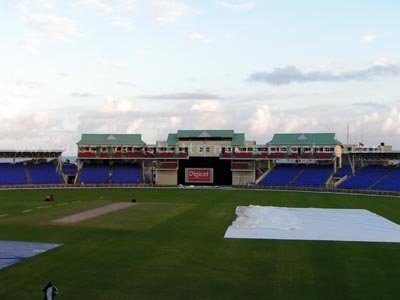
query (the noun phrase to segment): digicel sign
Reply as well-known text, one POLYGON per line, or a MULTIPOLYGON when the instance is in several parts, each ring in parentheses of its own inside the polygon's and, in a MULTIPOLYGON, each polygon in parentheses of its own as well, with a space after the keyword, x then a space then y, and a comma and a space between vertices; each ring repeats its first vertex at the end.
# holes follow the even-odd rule
POLYGON ((185 181, 188 183, 212 183, 213 181, 213 169, 195 168, 186 168, 185 171, 185 181))

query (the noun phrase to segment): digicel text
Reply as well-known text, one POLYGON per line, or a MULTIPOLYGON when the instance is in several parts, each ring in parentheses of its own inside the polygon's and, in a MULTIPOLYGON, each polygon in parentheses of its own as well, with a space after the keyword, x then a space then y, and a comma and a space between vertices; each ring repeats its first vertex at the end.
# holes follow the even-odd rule
POLYGON ((205 178, 209 179, 210 178, 210 174, 209 170, 203 170, 205 171, 199 170, 189 170, 189 172, 188 176, 191 178, 199 179, 200 178, 205 178))

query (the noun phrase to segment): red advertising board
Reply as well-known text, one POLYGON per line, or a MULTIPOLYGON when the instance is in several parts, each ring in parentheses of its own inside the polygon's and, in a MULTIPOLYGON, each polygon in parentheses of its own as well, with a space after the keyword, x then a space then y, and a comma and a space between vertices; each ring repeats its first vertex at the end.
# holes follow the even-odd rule
POLYGON ((185 171, 185 182, 188 183, 213 183, 213 169, 211 168, 186 168, 185 171))

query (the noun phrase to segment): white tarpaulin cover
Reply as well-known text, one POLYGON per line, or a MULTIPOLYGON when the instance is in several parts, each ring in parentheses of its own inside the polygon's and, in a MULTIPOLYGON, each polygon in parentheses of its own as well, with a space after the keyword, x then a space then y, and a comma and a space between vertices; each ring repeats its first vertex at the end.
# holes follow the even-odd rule
POLYGON ((311 240, 346 241, 381 242, 400 242, 400 225, 392 222, 382 217, 367 210, 361 209, 336 209, 314 208, 293 208, 249 205, 251 206, 238 206, 236 209, 237 218, 227 230, 224 238, 263 239, 311 240))

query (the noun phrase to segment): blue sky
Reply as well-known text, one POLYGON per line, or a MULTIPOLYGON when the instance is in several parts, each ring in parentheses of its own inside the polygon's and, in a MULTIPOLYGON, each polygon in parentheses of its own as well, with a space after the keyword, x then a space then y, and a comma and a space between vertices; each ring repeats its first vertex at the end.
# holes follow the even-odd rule
POLYGON ((3 133, 0 148, 60 148, 73 155, 74 146, 81 133, 142 133, 145 142, 152 143, 179 129, 227 128, 246 133, 248 138, 265 144, 275 132, 336 132, 339 139, 346 143, 346 128, 349 123, 351 142, 374 146, 383 141, 400 149, 400 99, 399 84, 400 22, 398 16, 400 5, 399 1, 296 1, 206 0, 202 1, 166 0, 62 0, 10 1, 0 1, 0 58, 0 102, 3 107, 0 117, 0 128, 3 133))

